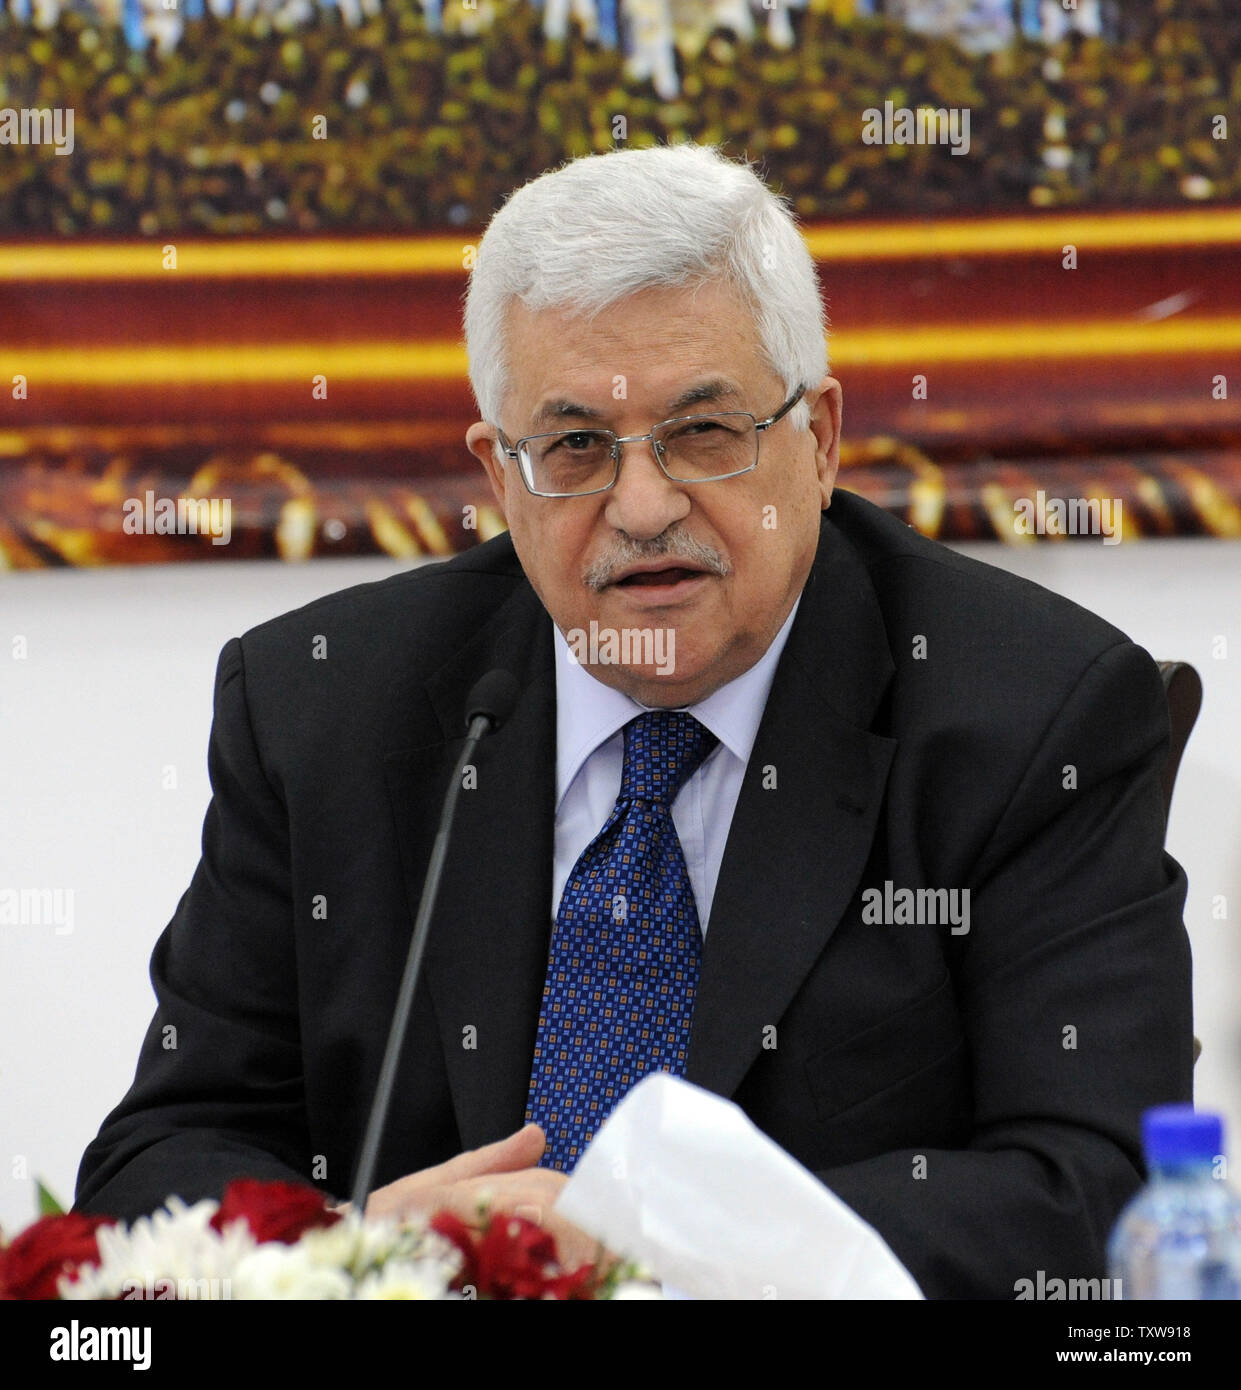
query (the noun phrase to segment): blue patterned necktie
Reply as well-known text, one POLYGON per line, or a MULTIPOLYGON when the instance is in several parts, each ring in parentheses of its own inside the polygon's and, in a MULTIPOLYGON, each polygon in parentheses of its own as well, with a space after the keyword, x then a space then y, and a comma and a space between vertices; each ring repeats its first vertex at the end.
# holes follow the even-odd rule
POLYGON ((624 725, 624 757, 620 793, 607 822, 577 860, 563 892, 552 935, 525 1119, 543 1127, 548 1143, 539 1165, 569 1172, 612 1109, 641 1077, 654 1070, 684 1074, 702 949, 700 924, 683 852, 670 811, 680 789, 719 741, 692 714, 651 710, 624 725))

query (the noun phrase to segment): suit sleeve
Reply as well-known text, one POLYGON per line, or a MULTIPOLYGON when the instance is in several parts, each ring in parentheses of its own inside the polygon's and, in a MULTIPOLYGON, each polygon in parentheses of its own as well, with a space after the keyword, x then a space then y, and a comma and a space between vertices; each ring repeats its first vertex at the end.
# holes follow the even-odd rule
POLYGON ((84 1153, 78 1176, 75 1209, 129 1220, 158 1208, 173 1192, 187 1201, 219 1196, 229 1180, 238 1176, 309 1182, 312 1166, 305 1115, 297 1009, 297 979, 290 894, 290 854, 286 808, 263 771, 248 715, 242 644, 235 638, 224 647, 218 661, 208 762, 213 796, 203 826, 202 855, 191 883, 154 948, 150 973, 158 1006, 143 1043, 133 1085, 84 1153))
POLYGON ((972 1058, 975 1130, 964 1150, 897 1151, 822 1172, 818 1176, 881 1234, 929 1297, 1014 1298, 1026 1292, 1021 1280, 1104 1278, 1106 1239, 1121 1209, 1143 1180, 1139 1119, 1145 1107, 1192 1100, 1191 952, 1182 919, 1187 880, 1163 848, 1165 824, 1159 778, 1169 739, 1166 703, 1158 670, 1143 649, 1123 641, 1096 658, 1043 735, 971 876, 971 929, 954 968, 959 1008, 972 1058))

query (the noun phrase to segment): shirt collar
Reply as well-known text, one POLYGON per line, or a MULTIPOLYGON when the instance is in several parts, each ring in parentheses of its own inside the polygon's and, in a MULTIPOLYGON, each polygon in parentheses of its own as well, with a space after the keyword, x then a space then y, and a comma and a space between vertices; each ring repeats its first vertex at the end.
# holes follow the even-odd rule
MULTIPOLYGON (((595 749, 648 707, 593 677, 587 668, 572 658, 566 639, 553 622, 556 670, 557 748, 557 810, 577 774, 595 749)), ((784 623, 762 657, 753 666, 699 702, 686 708, 743 764, 748 762, 778 663, 800 603, 800 594, 784 623)))

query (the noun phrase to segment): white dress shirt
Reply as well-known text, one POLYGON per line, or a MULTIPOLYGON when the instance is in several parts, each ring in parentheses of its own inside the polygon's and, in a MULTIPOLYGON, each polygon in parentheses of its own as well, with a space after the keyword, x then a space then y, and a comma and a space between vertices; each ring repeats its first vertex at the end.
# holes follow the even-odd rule
MULTIPOLYGON (((649 708, 596 679, 586 667, 572 660, 566 640, 553 623, 556 658, 557 755, 557 798, 552 913, 554 922, 563 890, 577 859, 602 828, 614 808, 620 791, 624 746, 623 725, 649 708)), ((757 664, 687 710, 720 741, 682 788, 670 810, 682 847, 704 937, 733 813, 777 665, 800 602, 800 595, 775 638, 757 664)))

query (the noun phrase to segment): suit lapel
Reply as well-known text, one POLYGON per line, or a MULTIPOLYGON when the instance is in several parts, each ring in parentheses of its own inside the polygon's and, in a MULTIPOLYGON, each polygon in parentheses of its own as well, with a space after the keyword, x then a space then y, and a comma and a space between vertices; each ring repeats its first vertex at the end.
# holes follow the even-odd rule
MULTIPOLYGON (((555 683, 550 619, 528 583, 519 582, 511 597, 454 659, 425 683, 420 696, 432 705, 443 735, 419 747, 393 752, 386 760, 386 778, 397 829, 411 922, 416 913, 444 791, 464 743, 464 706, 475 680, 498 666, 515 674, 522 692, 510 720, 480 743, 476 757, 477 785, 460 796, 425 960, 425 982, 435 1010, 461 1141, 466 1149, 502 1136, 522 1125, 548 950, 552 880, 555 770, 555 683)), ((412 1054, 402 1064, 417 1066, 412 1054)), ((402 703, 417 699, 412 690, 402 703)))
POLYGON ((866 569, 839 531, 824 517, 815 562, 774 678, 734 814, 710 914, 686 1078, 722 1095, 732 1095, 761 1049, 766 1026, 777 1023, 834 931, 854 893, 868 858, 896 741, 869 731, 874 715, 893 672, 882 615, 866 569))

